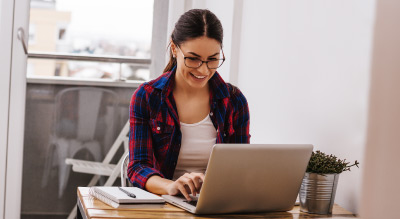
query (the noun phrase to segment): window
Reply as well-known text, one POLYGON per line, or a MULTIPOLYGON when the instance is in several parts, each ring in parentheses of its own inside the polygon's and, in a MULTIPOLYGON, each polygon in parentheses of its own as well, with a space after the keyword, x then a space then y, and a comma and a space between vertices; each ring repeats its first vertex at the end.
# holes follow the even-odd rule
POLYGON ((66 38, 67 25, 65 24, 59 24, 58 26, 57 37, 57 41, 60 42, 65 42, 67 41, 66 38))
POLYGON ((31 68, 29 77, 65 77, 79 79, 147 80, 150 76, 149 71, 150 66, 153 17, 153 1, 149 0, 144 1, 138 0, 87 0, 83 1, 77 0, 31 0, 31 6, 28 53, 28 62, 31 68))

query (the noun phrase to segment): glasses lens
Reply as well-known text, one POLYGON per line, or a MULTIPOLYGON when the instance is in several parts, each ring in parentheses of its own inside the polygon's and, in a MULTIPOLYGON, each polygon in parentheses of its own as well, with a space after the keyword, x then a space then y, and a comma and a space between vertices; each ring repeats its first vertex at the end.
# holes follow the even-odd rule
POLYGON ((185 59, 185 63, 187 67, 194 68, 195 68, 199 67, 202 63, 202 61, 196 58, 189 58, 189 57, 185 59))
MULTIPOLYGON (((193 68, 197 68, 201 66, 203 62, 200 59, 187 57, 186 59, 185 57, 185 65, 188 67, 193 68)), ((216 60, 208 61, 207 64, 208 68, 213 69, 219 68, 223 63, 224 61, 223 59, 220 59, 216 60)))
POLYGON ((213 69, 217 68, 221 66, 223 62, 224 61, 219 59, 217 60, 209 61, 208 64, 207 64, 209 68, 213 69))

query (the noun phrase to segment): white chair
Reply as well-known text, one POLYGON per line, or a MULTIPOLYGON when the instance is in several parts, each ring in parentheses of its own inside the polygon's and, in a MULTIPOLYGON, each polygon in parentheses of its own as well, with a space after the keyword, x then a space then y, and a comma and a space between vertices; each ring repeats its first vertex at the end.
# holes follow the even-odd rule
POLYGON ((129 162, 129 153, 125 153, 127 154, 123 157, 123 160, 121 166, 121 186, 126 187, 124 186, 128 186, 133 187, 133 185, 130 181, 127 175, 127 169, 129 162))
POLYGON ((47 156, 42 181, 42 187, 45 188, 50 180, 51 173, 57 166, 58 170, 58 180, 59 184, 58 193, 58 198, 62 197, 68 182, 71 167, 65 164, 66 158, 73 158, 79 151, 87 151, 93 158, 97 162, 101 162, 105 145, 110 145, 116 133, 115 127, 117 118, 117 111, 118 95, 114 92, 106 89, 89 87, 76 87, 64 89, 58 93, 55 98, 55 103, 53 132, 50 137, 49 142, 47 156), (105 134, 101 135, 98 131, 102 127, 101 123, 108 125, 102 130, 105 134))
POLYGON ((123 161, 125 156, 121 157, 121 158, 118 164, 110 164, 111 160, 114 156, 121 145, 123 145, 125 151, 124 155, 127 154, 129 143, 129 136, 128 138, 129 130, 129 121, 128 121, 113 144, 102 162, 89 161, 69 158, 68 157, 65 161, 66 164, 72 165, 72 170, 75 172, 79 172, 84 173, 91 174, 95 175, 89 183, 87 187, 94 186, 98 181, 101 176, 110 176, 104 185, 105 186, 111 186, 119 175, 120 167, 123 161), (116 171, 117 175, 114 175, 116 171))

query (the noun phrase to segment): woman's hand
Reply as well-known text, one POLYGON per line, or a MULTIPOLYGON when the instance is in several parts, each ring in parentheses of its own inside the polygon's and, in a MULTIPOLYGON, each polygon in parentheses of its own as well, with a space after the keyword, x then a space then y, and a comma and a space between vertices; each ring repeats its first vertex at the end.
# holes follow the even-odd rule
POLYGON ((186 173, 180 177, 175 181, 174 181, 167 186, 167 193, 170 195, 176 195, 180 193, 188 200, 190 201, 191 199, 189 195, 190 193, 194 196, 199 193, 203 182, 205 177, 203 173, 186 173))

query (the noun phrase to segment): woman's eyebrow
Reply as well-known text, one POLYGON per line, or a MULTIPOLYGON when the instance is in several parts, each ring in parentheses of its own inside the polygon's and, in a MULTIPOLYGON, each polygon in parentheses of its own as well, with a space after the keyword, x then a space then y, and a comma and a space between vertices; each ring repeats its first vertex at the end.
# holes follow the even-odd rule
POLYGON ((221 53, 218 52, 214 54, 208 57, 212 57, 217 55, 221 53))
POLYGON ((187 52, 197 57, 201 57, 201 56, 193 52, 187 52))
MULTIPOLYGON (((187 52, 197 57, 201 57, 201 56, 193 52, 187 52)), ((212 57, 217 55, 220 53, 218 52, 210 56, 207 57, 212 57)))

